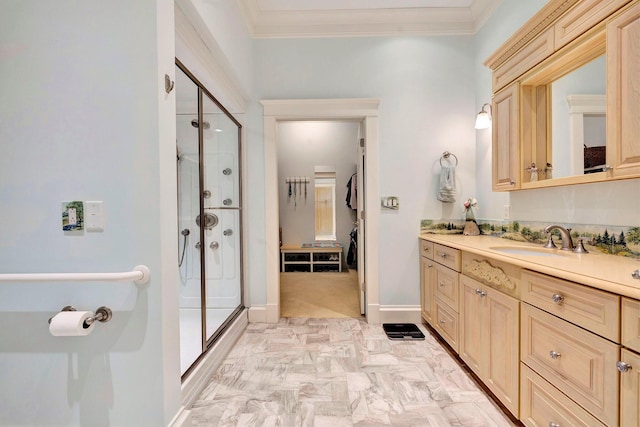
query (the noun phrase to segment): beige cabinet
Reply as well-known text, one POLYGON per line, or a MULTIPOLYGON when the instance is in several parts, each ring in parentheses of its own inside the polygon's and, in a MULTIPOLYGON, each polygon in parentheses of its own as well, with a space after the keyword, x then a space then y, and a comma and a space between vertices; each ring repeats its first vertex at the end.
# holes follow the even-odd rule
POLYGON ((460 324, 459 355, 514 416, 518 417, 519 401, 519 301, 462 274, 460 280, 460 324))
POLYGON ((434 301, 433 274, 433 267, 434 261, 426 257, 421 257, 421 315, 424 320, 430 324, 432 324, 432 316, 434 301))
POLYGON ((519 188, 520 180, 519 166, 520 156, 519 133, 519 83, 516 82, 495 94, 492 104, 493 117, 492 122, 492 151, 493 159, 492 182, 494 191, 504 191, 519 188))
POLYGON ((620 426, 640 426, 640 355, 624 348, 621 355, 621 363, 619 363, 619 370, 621 371, 620 398, 620 426))
POLYGON ((603 338, 524 302, 521 308, 521 361, 547 380, 567 396, 583 407, 605 424, 613 426, 618 425, 619 396, 618 391, 619 377, 616 365, 620 351, 619 346, 603 338))
POLYGON ((636 1, 607 24, 607 125, 607 161, 612 168, 613 177, 622 177, 640 174, 640 2, 636 1))
POLYGON ((457 352, 458 346, 458 285, 461 257, 459 250, 420 239, 421 265, 421 315, 424 320, 433 327, 446 342, 457 352))

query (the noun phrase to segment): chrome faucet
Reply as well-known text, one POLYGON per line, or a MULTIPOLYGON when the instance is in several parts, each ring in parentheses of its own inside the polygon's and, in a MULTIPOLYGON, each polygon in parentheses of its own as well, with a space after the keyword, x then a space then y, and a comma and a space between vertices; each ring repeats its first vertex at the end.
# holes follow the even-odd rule
MULTIPOLYGON (((566 229, 560 226, 556 225, 548 225, 544 230, 545 233, 548 234, 555 229, 559 230, 562 240, 562 245, 561 250, 574 250, 574 245, 571 236, 570 231, 571 233, 571 228, 566 229)), ((552 235, 550 233, 548 242, 543 246, 546 248, 556 248, 556 247, 552 239, 552 235)))

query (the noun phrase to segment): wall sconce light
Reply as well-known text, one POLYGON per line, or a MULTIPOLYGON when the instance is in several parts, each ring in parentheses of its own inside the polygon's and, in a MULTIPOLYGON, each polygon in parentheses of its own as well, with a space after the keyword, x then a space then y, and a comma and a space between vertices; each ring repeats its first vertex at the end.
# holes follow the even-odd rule
POLYGON ((475 129, 486 129, 490 127, 491 123, 491 114, 492 116, 491 106, 489 103, 485 103, 481 108, 481 111, 478 113, 475 124, 475 129), (488 107, 489 108, 488 112, 484 107, 488 107))

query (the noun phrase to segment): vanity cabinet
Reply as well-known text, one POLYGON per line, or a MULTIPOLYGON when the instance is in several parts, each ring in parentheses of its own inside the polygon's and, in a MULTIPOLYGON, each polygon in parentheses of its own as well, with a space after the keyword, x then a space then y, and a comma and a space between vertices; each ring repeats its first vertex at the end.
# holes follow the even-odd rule
POLYGON ((519 168, 520 147, 519 142, 519 84, 515 83, 496 94, 493 99, 492 104, 493 117, 492 152, 493 159, 492 182, 494 191, 503 191, 519 188, 520 179, 519 168))
POLYGON ((636 426, 640 425, 640 312, 640 301, 627 298, 622 298, 622 345, 626 347, 622 349, 619 367, 620 372, 620 424, 623 426, 636 426))
POLYGON ((464 275, 460 275, 460 332, 459 355, 516 418, 519 414, 519 308, 520 304, 518 300, 464 275))
POLYGON ((421 240, 421 311, 423 319, 432 326, 449 345, 457 352, 458 346, 458 294, 460 263, 460 251, 452 248, 437 244, 428 245, 421 240))
POLYGON ((420 251, 421 253, 421 317, 431 325, 432 319, 432 315, 434 303, 434 297, 433 280, 432 276, 434 263, 433 258, 433 244, 434 243, 422 240, 420 243, 421 247, 420 251))
POLYGON ((612 172, 613 177, 637 176, 640 172, 640 30, 640 3, 636 1, 607 24, 607 70, 607 89, 609 93, 607 100, 607 162, 613 167, 612 172))
MULTIPOLYGON (((422 289, 423 318, 448 344, 502 405, 526 426, 611 426, 640 427, 640 300, 617 294, 615 289, 594 287, 588 277, 572 272, 563 278, 550 275, 548 269, 535 262, 512 261, 491 251, 494 243, 476 243, 489 250, 473 250, 475 238, 457 239, 452 236, 421 239, 422 289)), ((603 260, 594 255, 587 261, 598 263, 604 268, 612 268, 611 259, 603 260)))
POLYGON ((605 424, 613 426, 619 425, 618 413, 619 405, 619 397, 618 393, 619 377, 616 364, 619 359, 620 349, 618 345, 524 302, 521 308, 521 361, 572 400, 580 405, 605 424))
POLYGON ((492 181, 493 191, 507 191, 640 177, 640 62, 638 58, 640 34, 640 3, 636 0, 551 0, 516 32, 484 62, 492 71, 492 144, 493 150, 492 181), (593 166, 582 158, 591 159, 584 150, 583 125, 574 129, 572 135, 562 135, 562 129, 574 122, 557 106, 560 100, 598 94, 604 96, 606 91, 606 106, 581 106, 583 114, 592 115, 604 114, 601 137, 596 145, 606 151, 606 157, 593 166), (561 80, 571 82, 577 92, 564 93, 561 86, 554 86, 561 80), (590 67, 589 82, 577 71, 584 67, 590 67), (598 61, 604 55, 606 59, 598 61))

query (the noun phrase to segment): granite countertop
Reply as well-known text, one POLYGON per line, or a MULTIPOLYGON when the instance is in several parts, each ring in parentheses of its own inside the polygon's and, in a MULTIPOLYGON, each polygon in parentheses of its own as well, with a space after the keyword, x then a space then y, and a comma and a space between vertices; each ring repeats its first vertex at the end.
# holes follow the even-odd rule
POLYGON ((419 237, 423 239, 471 253, 481 255, 531 270, 561 278, 633 298, 640 299, 640 280, 632 278, 632 272, 640 268, 640 260, 594 252, 583 254, 578 254, 568 251, 545 249, 540 245, 513 241, 495 237, 434 234, 422 233, 419 237), (502 252, 499 248, 526 249, 539 251, 542 255, 502 252))

